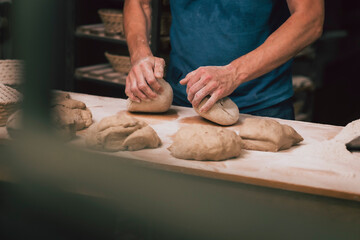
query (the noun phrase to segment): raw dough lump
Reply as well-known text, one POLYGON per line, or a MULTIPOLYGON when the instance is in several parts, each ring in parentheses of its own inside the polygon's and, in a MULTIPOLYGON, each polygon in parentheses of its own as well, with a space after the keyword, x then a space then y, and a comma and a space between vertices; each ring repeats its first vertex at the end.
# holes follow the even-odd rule
POLYGON ((197 113, 204 118, 221 125, 232 125, 236 123, 238 121, 239 117, 239 110, 237 106, 230 98, 226 97, 217 101, 213 107, 208 111, 204 113, 200 113, 199 109, 207 102, 210 97, 206 96, 201 102, 198 107, 194 108, 197 113))
POLYGON ((53 118, 56 127, 62 128, 67 125, 74 123, 76 131, 81 130, 88 127, 92 124, 92 115, 90 110, 86 107, 85 103, 70 98, 70 95, 67 93, 56 92, 52 100, 52 110, 53 118))
POLYGON ((172 103, 173 99, 173 91, 169 83, 168 83, 163 79, 158 79, 159 84, 162 86, 163 90, 157 97, 149 102, 141 101, 140 103, 134 102, 129 99, 127 101, 128 111, 133 112, 151 112, 155 113, 166 112, 170 107, 172 103))
POLYGON ((241 152, 241 138, 233 131, 219 127, 203 125, 188 125, 190 126, 185 126, 179 129, 175 135, 173 143, 168 149, 174 157, 183 159, 206 160, 223 160, 239 156, 241 152))
MULTIPOLYGON (((54 133, 63 140, 69 140, 73 139, 76 135, 76 130, 81 130, 88 127, 92 124, 92 114, 83 102, 72 99, 68 93, 58 92, 52 92, 51 110, 51 118, 54 128, 54 133)), ((10 117, 7 122, 7 130, 10 136, 14 138, 20 135, 22 127, 22 112, 19 110, 10 117)))
POLYGON ((267 118, 247 118, 236 128, 239 130, 239 134, 243 140, 243 148, 249 150, 268 151, 275 152, 287 149, 300 142, 304 139, 291 127, 287 125, 281 124, 275 120, 267 118))
POLYGON ((91 148, 102 151, 119 151, 126 150, 133 151, 148 148, 156 148, 161 145, 161 141, 156 132, 146 123, 130 116, 123 112, 109 117, 103 118, 100 122, 90 127, 89 132, 86 137, 86 145, 91 148))

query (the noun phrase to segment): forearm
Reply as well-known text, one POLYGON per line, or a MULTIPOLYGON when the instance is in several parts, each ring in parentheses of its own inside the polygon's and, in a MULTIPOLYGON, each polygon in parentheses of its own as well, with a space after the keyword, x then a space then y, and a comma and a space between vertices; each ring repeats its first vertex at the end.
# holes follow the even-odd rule
POLYGON ((149 44, 150 39, 151 23, 151 0, 126 0, 124 7, 124 28, 127 42, 132 64, 143 58, 149 56, 153 56, 149 44))
POLYGON ((324 16, 323 9, 323 1, 320 0, 312 1, 302 5, 296 0, 288 0, 289 8, 291 12, 291 15, 287 21, 268 37, 268 38, 263 44, 253 51, 235 60, 228 66, 230 70, 235 72, 237 84, 239 85, 244 82, 257 78, 273 70, 292 58, 305 47, 313 42, 321 36, 324 16))

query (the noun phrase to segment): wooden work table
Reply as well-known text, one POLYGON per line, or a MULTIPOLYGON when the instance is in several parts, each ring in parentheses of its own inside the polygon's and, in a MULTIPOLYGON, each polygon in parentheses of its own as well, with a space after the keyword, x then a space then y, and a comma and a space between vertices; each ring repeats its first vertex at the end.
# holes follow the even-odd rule
MULTIPOLYGON (((338 134, 344 127, 295 121, 275 119, 281 123, 290 125, 303 137, 304 141, 288 150, 282 151, 276 153, 244 150, 238 158, 221 161, 203 161, 185 160, 174 158, 167 149, 171 145, 172 137, 181 125, 192 124, 201 124, 214 125, 208 121, 203 119, 191 108, 172 106, 168 112, 163 114, 126 113, 132 116, 145 121, 152 126, 162 140, 161 148, 154 149, 146 149, 138 151, 121 151, 113 153, 102 153, 114 156, 145 162, 153 167, 171 171, 206 177, 288 190, 360 201, 360 153, 352 153, 359 159, 357 164, 339 160, 335 163, 331 161, 327 164, 320 164, 316 156, 312 159, 313 164, 303 164, 301 160, 305 157, 298 151, 307 146, 329 140, 338 134), (358 167, 354 169, 354 165, 358 167)), ((92 113, 94 122, 98 122, 103 118, 126 110, 126 101, 122 99, 104 97, 75 93, 71 93, 72 98, 85 102, 92 113)), ((83 138, 87 130, 77 132, 80 137, 71 142, 77 145, 85 146, 83 138)), ((6 127, 0 127, 0 138, 7 138, 6 127)), ((241 114, 240 121, 245 118, 254 116, 241 114)), ((227 128, 237 131, 236 124, 227 128)))
MULTIPOLYGON (((314 156, 311 163, 304 164, 303 157, 300 150, 307 146, 331 139, 341 131, 343 127, 277 119, 281 123, 287 124, 293 127, 304 139, 299 145, 287 150, 276 153, 244 150, 240 157, 219 162, 183 160, 172 157, 167 149, 171 144, 173 136, 180 126, 188 124, 212 124, 198 116, 192 108, 172 106, 166 114, 129 114, 150 124, 158 134, 162 141, 162 147, 155 149, 146 149, 132 152, 128 151, 109 153, 103 153, 122 158, 131 159, 145 163, 153 167, 187 174, 244 183, 321 195, 360 201, 360 155, 356 155, 358 162, 349 163, 340 159, 336 162, 331 162, 319 164, 318 156, 314 156)), ((71 93, 71 98, 83 101, 92 112, 94 122, 98 122, 104 117, 112 115, 122 111, 126 111, 126 101, 122 99, 95 96, 75 93, 71 93)), ((77 145, 84 146, 84 139, 80 137, 72 142, 77 145)), ((79 131, 78 136, 84 136, 87 130, 79 131)), ((251 116, 242 114, 240 120, 251 116)), ((236 126, 227 127, 236 131, 236 126)), ((4 135, 4 128, 1 133, 4 135)))

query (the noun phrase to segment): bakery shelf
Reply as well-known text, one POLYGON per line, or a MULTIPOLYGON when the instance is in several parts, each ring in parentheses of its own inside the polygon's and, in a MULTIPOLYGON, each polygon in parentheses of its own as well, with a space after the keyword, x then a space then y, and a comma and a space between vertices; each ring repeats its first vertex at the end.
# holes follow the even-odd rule
POLYGON ((109 42, 126 45, 126 41, 125 36, 117 34, 115 35, 109 35, 105 34, 105 29, 103 24, 94 24, 90 25, 84 25, 77 27, 76 31, 75 32, 75 36, 83 38, 86 38, 95 40, 99 40, 109 42))
POLYGON ((97 65, 89 66, 77 68, 75 71, 75 77, 79 80, 88 79, 96 81, 105 82, 124 86, 126 81, 126 78, 127 74, 123 73, 116 72, 112 67, 110 64, 99 64, 97 65))

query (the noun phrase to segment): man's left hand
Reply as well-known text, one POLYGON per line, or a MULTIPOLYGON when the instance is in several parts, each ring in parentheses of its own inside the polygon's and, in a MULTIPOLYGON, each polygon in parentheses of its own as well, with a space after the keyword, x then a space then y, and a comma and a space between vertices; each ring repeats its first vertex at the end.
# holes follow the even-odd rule
POLYGON ((205 97, 209 95, 210 97, 206 104, 200 109, 200 112, 205 112, 209 110, 218 100, 231 94, 239 85, 236 74, 235 68, 229 64, 225 66, 209 66, 201 67, 189 73, 185 78, 180 81, 180 84, 187 85, 186 91, 188 96, 188 100, 192 103, 193 107, 197 107, 203 99, 205 97))

